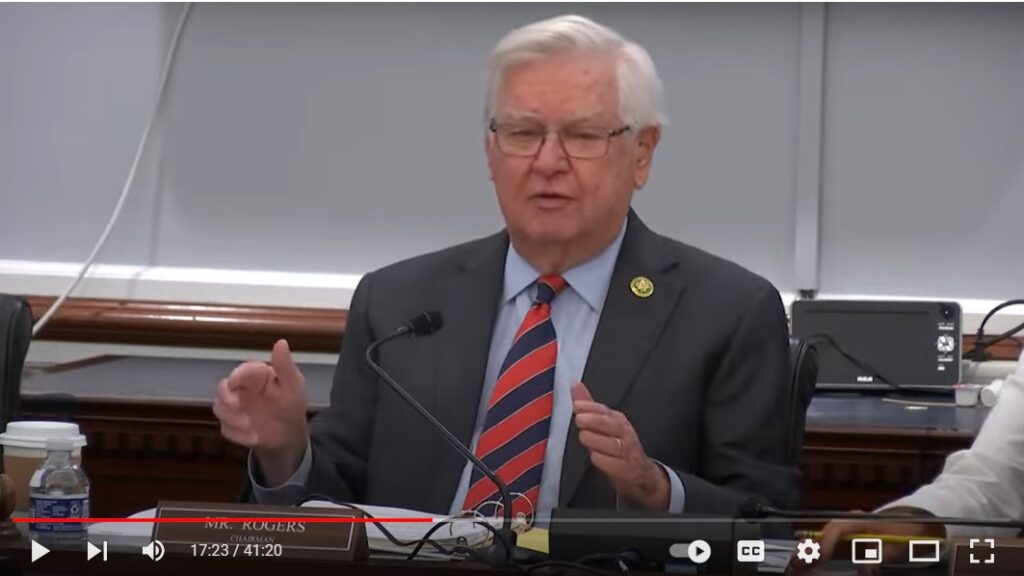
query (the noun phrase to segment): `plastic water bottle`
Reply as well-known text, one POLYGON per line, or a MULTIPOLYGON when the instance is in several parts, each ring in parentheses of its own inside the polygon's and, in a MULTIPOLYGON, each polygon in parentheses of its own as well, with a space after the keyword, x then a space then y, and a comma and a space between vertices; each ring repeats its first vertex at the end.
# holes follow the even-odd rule
MULTIPOLYGON (((47 439, 46 445, 47 455, 45 460, 36 470, 29 483, 30 493, 30 517, 51 520, 85 518, 89 517, 89 481, 81 467, 72 461, 73 440, 66 438, 47 439)), ((68 540, 81 539, 86 535, 87 527, 83 522, 57 522, 31 522, 29 527, 34 536, 50 540, 68 540)))

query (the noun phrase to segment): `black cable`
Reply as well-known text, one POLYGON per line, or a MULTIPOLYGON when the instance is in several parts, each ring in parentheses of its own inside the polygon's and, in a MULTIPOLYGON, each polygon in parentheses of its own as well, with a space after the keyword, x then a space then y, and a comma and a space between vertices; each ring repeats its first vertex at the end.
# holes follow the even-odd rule
POLYGON ((429 538, 441 528, 451 524, 451 521, 443 521, 433 525, 415 545, 413 549, 405 559, 409 561, 414 560, 422 549, 424 545, 430 542, 434 542, 429 538))
POLYGON ((636 558, 627 554, 612 554, 604 553, 585 556, 574 562, 549 560, 526 566, 512 561, 512 550, 510 545, 503 537, 501 531, 485 521, 476 521, 472 523, 483 527, 491 533, 494 539, 500 541, 505 549, 504 562, 496 562, 469 546, 457 545, 449 549, 429 537, 443 527, 452 524, 454 520, 441 521, 432 526, 420 540, 403 541, 394 536, 381 522, 375 521, 373 516, 357 505, 345 502, 339 502, 330 497, 320 494, 309 494, 299 504, 315 500, 322 500, 336 505, 350 508, 359 512, 369 519, 393 545, 404 548, 416 546, 406 557, 407 561, 413 561, 427 544, 440 554, 448 556, 462 554, 493 569, 513 568, 524 574, 531 574, 545 568, 565 568, 602 576, 608 576, 609 571, 596 569, 585 564, 600 561, 616 561, 620 569, 615 574, 630 575, 629 565, 637 562, 636 558))
MULTIPOLYGON (((396 537, 380 522, 375 521, 371 521, 393 545, 405 548, 416 545, 421 546, 427 544, 431 546, 437 551, 442 554, 451 555, 451 551, 435 541, 429 539, 430 531, 422 539, 405 542, 400 540, 396 537)), ((373 520, 373 516, 357 505, 352 504, 345 502, 338 502, 327 496, 319 494, 312 494, 301 500, 300 505, 313 500, 320 500, 329 502, 336 505, 357 510, 367 518, 373 520)))
POLYGON ((1024 329, 1024 322, 1006 332, 988 340, 984 339, 984 329, 990 318, 1000 311, 1008 307, 1016 305, 1024 305, 1024 299, 1012 299, 1001 303, 990 310, 983 319, 978 328, 975 335, 974 345, 970 351, 964 354, 964 357, 978 362, 982 362, 986 360, 985 349, 997 343, 1005 340, 1013 336, 1024 329))
MULTIPOLYGON (((1021 331, 1024 331, 1024 322, 1016 326, 1005 332, 990 339, 985 341, 981 346, 984 349, 1005 340, 1011 338, 1021 331)), ((1018 347, 1022 344, 1018 343, 1018 347)))
MULTIPOLYGON (((371 521, 390 542, 396 546, 404 548, 415 546, 405 560, 414 560, 425 545, 429 545, 436 551, 445 555, 451 556, 454 552, 430 538, 436 531, 445 526, 452 524, 454 520, 448 520, 434 524, 420 539, 405 542, 400 540, 391 533, 381 522, 371 521)), ((493 568, 499 568, 516 567, 511 560, 513 553, 513 545, 504 538, 503 532, 485 521, 474 521, 473 524, 481 526, 491 533, 493 540, 500 542, 504 550, 504 562, 495 562, 477 554, 471 556, 493 568)), ((300 505, 313 500, 320 500, 359 511, 367 518, 373 520, 373 516, 357 505, 346 502, 339 502, 328 496, 321 494, 316 493, 307 495, 299 504, 300 505)))
POLYGON ((803 338, 806 341, 811 343, 823 341, 856 367, 868 373, 875 379, 889 386, 895 390, 904 391, 904 387, 895 383, 883 375, 869 363, 859 358, 841 346, 831 335, 824 333, 816 333, 803 338))

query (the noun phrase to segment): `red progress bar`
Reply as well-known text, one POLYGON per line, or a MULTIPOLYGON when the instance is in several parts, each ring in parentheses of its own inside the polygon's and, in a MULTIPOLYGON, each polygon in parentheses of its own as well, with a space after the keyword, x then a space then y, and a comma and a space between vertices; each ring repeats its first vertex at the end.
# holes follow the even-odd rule
POLYGON ((346 517, 287 517, 283 518, 273 517, 235 517, 229 518, 211 517, 209 518, 56 518, 12 518, 13 523, 97 523, 101 522, 124 523, 192 523, 225 522, 235 523, 248 522, 327 523, 371 523, 375 522, 392 523, 432 523, 436 521, 432 518, 421 517, 415 518, 368 518, 360 517, 356 518, 346 517))

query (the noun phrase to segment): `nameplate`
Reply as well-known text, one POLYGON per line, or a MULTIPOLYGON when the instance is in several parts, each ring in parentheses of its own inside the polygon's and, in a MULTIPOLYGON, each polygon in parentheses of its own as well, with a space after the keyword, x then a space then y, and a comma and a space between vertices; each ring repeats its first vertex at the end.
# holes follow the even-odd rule
POLYGON ((352 561, 365 559, 368 555, 365 523, 346 521, 363 517, 359 511, 351 509, 318 509, 249 504, 233 504, 162 501, 157 506, 156 518, 165 520, 186 519, 203 520, 191 522, 157 521, 153 540, 159 541, 168 554, 215 558, 283 558, 352 561))

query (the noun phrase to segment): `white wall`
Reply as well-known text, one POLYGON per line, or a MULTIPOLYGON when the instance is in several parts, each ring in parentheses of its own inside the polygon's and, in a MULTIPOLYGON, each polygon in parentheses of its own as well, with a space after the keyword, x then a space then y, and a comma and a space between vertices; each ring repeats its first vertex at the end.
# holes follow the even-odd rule
MULTIPOLYGON (((358 275, 389 262, 489 233, 502 225, 484 169, 480 114, 487 52, 500 35, 516 25, 566 11, 580 11, 648 45, 666 83, 670 124, 657 154, 652 182, 635 201, 642 216, 657 230, 740 262, 767 277, 785 292, 796 291, 794 242, 802 7, 794 5, 231 5, 196 5, 182 39, 163 117, 134 194, 100 261, 115 265, 84 285, 81 294, 344 307, 358 275), (232 273, 239 270, 276 272, 269 288, 260 278, 232 273)), ((819 276, 822 293, 972 299, 978 308, 1022 292, 1024 273, 1019 247, 1024 198, 1024 6, 829 5, 826 14, 819 276)), ((181 5, 1 5, 0 21, 0 290, 54 294, 85 255, 115 203, 156 88, 159 65, 181 5)))
POLYGON ((827 41, 822 219, 821 287, 825 291, 935 295, 1003 299, 1024 296, 1024 5, 891 5, 831 4, 827 41))

